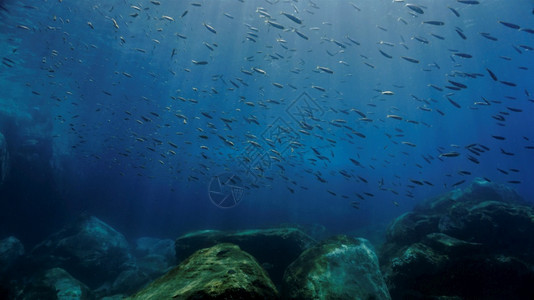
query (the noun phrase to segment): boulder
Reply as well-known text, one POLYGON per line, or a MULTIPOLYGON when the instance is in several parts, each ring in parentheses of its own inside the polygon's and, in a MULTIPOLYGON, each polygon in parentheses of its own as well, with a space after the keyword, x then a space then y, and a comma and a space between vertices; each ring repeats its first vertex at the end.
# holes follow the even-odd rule
POLYGON ((530 287, 534 280, 534 258, 531 254, 534 250, 534 207, 522 199, 509 187, 476 179, 470 186, 463 190, 458 189, 444 195, 425 202, 393 222, 388 230, 386 242, 381 251, 382 268, 393 298, 427 299, 444 297, 455 298, 500 299, 512 294, 518 299, 534 299, 534 291, 530 287))
POLYGON ((9 172, 9 154, 7 148, 7 144, 4 136, 1 132, 0 135, 0 186, 5 180, 9 172))
POLYGON ((303 251, 317 242, 299 229, 290 227, 281 227, 283 228, 259 229, 254 229, 230 232, 213 230, 208 230, 190 233, 178 238, 175 244, 177 262, 179 262, 190 255, 196 250, 212 246, 219 243, 232 243, 237 245, 245 251, 253 255, 258 261, 267 271, 275 284, 279 284, 282 282, 283 274, 287 266, 299 256, 303 251))
POLYGON ((17 238, 10 236, 10 237, 0 240, 0 278, 2 278, 17 262, 22 255, 24 255, 24 247, 21 242, 17 238))
POLYGON ((152 280, 164 274, 172 268, 175 264, 175 259, 174 242, 170 239, 161 239, 145 237, 136 240, 133 253, 135 260, 128 263, 126 269, 124 267, 114 280, 106 282, 95 290, 96 296, 121 295, 128 295, 138 290, 147 284, 152 280))
POLYGON ((254 258, 249 254, 241 250, 238 246, 227 243, 222 243, 209 248, 199 250, 192 255, 179 265, 128 299, 251 299, 278 299, 279 295, 274 285, 265 272, 254 258))
POLYGON ((95 298, 90 289, 85 285, 73 277, 67 272, 60 268, 53 268, 46 271, 33 277, 30 283, 24 286, 17 297, 17 299, 25 300, 42 299, 73 300, 90 300, 95 298))
POLYGON ((39 244, 32 250, 30 258, 37 267, 46 268, 61 267, 91 287, 95 288, 106 282, 112 282, 123 271, 136 266, 129 251, 129 246, 124 236, 96 217, 85 215, 39 244))
POLYGON ((326 240, 302 253, 287 269, 283 277, 282 297, 290 299, 390 299, 387 287, 380 271, 377 257, 372 247, 366 239, 358 239, 346 236, 337 236, 326 240))
POLYGON ((147 237, 143 237, 136 240, 134 254, 138 257, 153 256, 155 255, 163 257, 167 262, 169 264, 174 264, 176 260, 175 248, 175 244, 173 240, 169 239, 162 239, 147 237))

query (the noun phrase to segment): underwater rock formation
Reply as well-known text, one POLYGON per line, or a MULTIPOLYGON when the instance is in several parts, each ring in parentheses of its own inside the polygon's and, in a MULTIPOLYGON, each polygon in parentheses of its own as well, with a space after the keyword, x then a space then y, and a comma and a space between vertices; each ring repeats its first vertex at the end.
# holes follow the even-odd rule
POLYGON ((390 299, 386 285, 379 268, 377 256, 367 240, 361 238, 357 239, 341 235, 326 240, 302 253, 287 269, 284 275, 284 281, 282 291, 283 299, 390 299))
POLYGON ((531 204, 526 203, 511 189, 506 186, 491 183, 481 180, 477 180, 464 190, 455 190, 445 195, 428 201, 396 219, 390 226, 387 233, 387 241, 383 246, 381 260, 383 264, 383 271, 393 299, 426 299, 442 297, 457 297, 463 299, 503 299, 511 297, 515 299, 534 299, 534 255, 534 210, 531 204))
POLYGON ((138 257, 155 256, 159 256, 163 258, 168 264, 174 264, 176 259, 175 255, 175 242, 171 239, 160 239, 148 237, 143 237, 136 240, 135 245, 134 254, 138 257))
POLYGON ((165 273, 175 266, 175 260, 174 241, 170 239, 161 239, 146 237, 136 239, 135 248, 132 253, 135 258, 135 264, 132 262, 128 268, 124 270, 117 276, 113 282, 109 282, 102 286, 96 291, 97 295, 108 295, 113 294, 128 295, 137 291, 146 284, 165 273))
POLYGON ((219 243, 231 243, 235 244, 248 253, 252 254, 267 271, 275 284, 281 283, 286 267, 300 255, 303 251, 316 243, 313 239, 297 228, 283 227, 282 228, 260 229, 246 230, 231 232, 212 230, 208 230, 190 233, 176 239, 176 256, 178 263, 190 255, 196 250, 212 246, 219 243))
POLYGON ((241 250, 238 246, 227 243, 223 243, 196 252, 179 265, 128 299, 251 299, 279 299, 277 290, 265 271, 251 255, 241 250))
POLYGON ((10 236, 10 237, 0 240, 0 278, 2 278, 17 261, 24 253, 24 247, 21 242, 17 238, 10 236))
POLYGON ((9 156, 7 148, 7 144, 4 136, 0 131, 0 186, 5 180, 9 172, 9 156))
POLYGON ((17 299, 27 300, 40 299, 47 299, 70 300, 74 299, 85 300, 95 299, 94 295, 88 287, 73 277, 67 272, 60 268, 52 268, 33 277, 30 283, 22 288, 20 293, 17 297, 17 299))
POLYGON ((135 265, 129 250, 129 246, 124 236, 108 225, 97 218, 92 216, 82 216, 77 221, 54 234, 36 246, 31 252, 31 256, 36 266, 48 268, 61 267, 93 289, 108 281, 113 281, 123 271, 135 265))

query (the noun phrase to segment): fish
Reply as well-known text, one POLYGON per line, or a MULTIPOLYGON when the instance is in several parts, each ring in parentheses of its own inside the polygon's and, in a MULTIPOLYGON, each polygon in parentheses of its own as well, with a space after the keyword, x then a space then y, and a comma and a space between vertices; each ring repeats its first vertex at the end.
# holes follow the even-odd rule
POLYGON ((466 35, 464 34, 462 30, 458 29, 455 29, 455 30, 460 37, 465 40, 467 39, 466 35))
POLYGON ((451 7, 448 7, 451 12, 455 14, 456 17, 460 17, 460 15, 457 10, 451 7))
POLYGON ((465 53, 453 53, 453 55, 463 58, 472 58, 472 55, 465 53))
POLYGON ((466 180, 461 180, 457 182, 452 185, 452 187, 455 187, 460 185, 466 182, 466 180))
POLYGON ((251 69, 257 73, 264 75, 268 74, 267 73, 265 70, 255 67, 254 67, 251 69))
POLYGON ((438 156, 440 157, 456 157, 460 155, 460 153, 456 152, 446 152, 448 153, 443 153, 438 156))
POLYGON ((264 21, 269 25, 275 28, 283 30, 286 28, 284 26, 276 22, 269 20, 264 21))
POLYGON ((495 81, 498 81, 498 79, 496 75, 488 68, 486 68, 486 70, 489 74, 491 78, 495 81))
POLYGON ((422 186, 425 184, 421 181, 413 179, 409 179, 412 183, 422 186))
POLYGON ((498 39, 492 36, 491 35, 491 34, 483 32, 481 32, 480 35, 481 35, 485 38, 492 41, 498 41, 498 39))
POLYGON ((419 14, 424 14, 424 12, 422 8, 421 7, 414 4, 408 4, 410 3, 406 4, 405 3, 405 7, 407 7, 413 11, 419 14))
POLYGON ((217 33, 217 32, 214 27, 206 23, 202 23, 206 29, 207 29, 211 32, 215 34, 217 33))
POLYGON ((412 147, 416 147, 416 144, 412 143, 413 142, 402 141, 401 143, 408 146, 412 147))
POLYGON ((302 24, 302 20, 295 16, 291 14, 283 12, 279 13, 282 15, 283 15, 292 21, 298 24, 302 24))
POLYGON ((509 28, 515 29, 519 30, 521 27, 519 25, 512 23, 501 21, 499 21, 497 22, 509 28))
POLYGON ((452 84, 453 84, 453 85, 462 89, 464 89, 468 87, 464 84, 457 82, 449 80, 447 81, 452 84))
POLYGON ((324 92, 326 91, 326 89, 320 86, 312 85, 311 87, 317 90, 324 92))
POLYGON ((404 56, 401 56, 401 58, 409 62, 414 63, 419 63, 419 60, 412 58, 404 56))
POLYGON ((119 29, 119 26, 116 20, 112 18, 111 21, 112 19, 113 24, 116 29, 119 29))
POLYGON ((445 23, 441 21, 423 21, 422 24, 426 24, 438 26, 442 26, 446 24, 445 23))
POLYGON ((334 72, 334 71, 326 67, 318 66, 315 68, 329 74, 333 74, 334 72))
POLYGON ((447 96, 448 97, 446 97, 451 104, 457 108, 461 108, 461 106, 456 102, 454 100, 447 96))
POLYGON ((300 37, 306 40, 310 39, 307 37, 309 36, 307 36, 299 31, 295 29, 294 28, 294 32, 300 37))
POLYGON ((501 81, 498 81, 503 84, 508 86, 515 87, 518 85, 512 82, 499 80, 501 81))
POLYGON ((391 60, 392 56, 386 53, 379 49, 379 51, 384 57, 389 58, 390 58, 391 60))
POLYGON ((476 5, 480 3, 479 1, 471 0, 457 0, 458 3, 473 5, 476 5))
POLYGON ((398 120, 402 120, 403 118, 401 116, 395 115, 388 115, 385 117, 394 119, 398 120))

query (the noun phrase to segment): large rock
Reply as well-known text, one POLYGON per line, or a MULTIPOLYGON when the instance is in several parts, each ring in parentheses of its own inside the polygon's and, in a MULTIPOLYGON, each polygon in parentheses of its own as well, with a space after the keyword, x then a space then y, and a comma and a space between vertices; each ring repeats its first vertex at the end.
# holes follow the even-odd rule
POLYGON ((53 268, 46 271, 33 277, 30 283, 22 287, 16 299, 26 300, 41 299, 74 300, 91 300, 95 298, 90 289, 85 285, 73 277, 67 272, 60 268, 53 268))
POLYGON ((118 295, 128 295, 133 293, 147 284, 152 280, 164 274, 175 266, 175 258, 174 241, 170 239, 160 239, 147 237, 143 237, 136 240, 135 247, 132 252, 135 258, 135 263, 132 262, 128 263, 128 267, 122 270, 113 281, 109 281, 99 287, 95 292, 97 296, 118 295))
POLYGON ((16 264, 19 259, 24 253, 24 247, 21 242, 17 238, 10 236, 10 237, 0 240, 0 279, 16 264))
POLYGON ((9 172, 9 156, 7 148, 7 144, 4 136, 1 132, 0 135, 0 185, 3 183, 7 176, 9 172))
POLYGON ((491 299, 500 299, 512 294, 517 299, 534 299, 534 291, 531 287, 534 282, 534 226, 534 208, 523 200, 511 189, 503 185, 494 184, 481 180, 477 180, 464 190, 455 190, 447 194, 428 201, 392 222, 387 234, 387 240, 382 249, 383 270, 393 298, 425 299, 443 297, 491 299))
POLYGON ((282 292, 283 297, 289 299, 360 299, 364 300, 375 299, 390 299, 387 287, 380 271, 377 256, 368 242, 364 239, 357 239, 345 236, 337 236, 324 241, 318 245, 307 250, 294 262, 288 267, 284 275, 284 280, 282 292))
POLYGON ((212 246, 219 243, 232 243, 237 245, 245 251, 253 255, 266 270, 275 284, 280 284, 286 267, 300 255, 303 251, 316 243, 312 238, 297 228, 285 227, 280 228, 247 230, 231 232, 208 230, 190 233, 178 238, 175 244, 177 261, 179 262, 190 255, 196 250, 212 246))
POLYGON ((210 248, 202 249, 196 252, 182 263, 128 299, 251 299, 279 299, 278 292, 266 273, 251 255, 243 251, 236 245, 226 243, 216 245, 210 248))
POLYGON ((171 262, 175 262, 175 256, 174 241, 170 239, 162 239, 147 237, 142 237, 137 239, 135 243, 135 252, 136 256, 157 255, 163 256, 171 262))
POLYGON ((137 258, 137 265, 150 276, 154 275, 159 276, 168 271, 168 267, 174 266, 176 262, 175 245, 174 241, 170 239, 160 239, 147 237, 143 237, 136 240, 136 245, 134 253, 137 258))
POLYGON ((54 234, 38 245, 32 250, 31 257, 37 266, 46 268, 61 267, 77 278, 91 287, 95 288, 103 283, 113 281, 124 270, 135 267, 135 263, 129 251, 129 246, 124 236, 105 223, 93 216, 82 216, 77 221, 54 234))

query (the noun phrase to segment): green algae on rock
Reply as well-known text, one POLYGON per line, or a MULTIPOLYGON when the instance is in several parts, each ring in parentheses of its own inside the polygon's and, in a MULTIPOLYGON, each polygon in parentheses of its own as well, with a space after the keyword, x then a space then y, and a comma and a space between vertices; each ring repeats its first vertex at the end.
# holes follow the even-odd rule
POLYGON ((288 265, 296 259, 302 252, 316 243, 316 241, 299 229, 291 227, 279 227, 281 228, 257 229, 253 229, 237 231, 228 231, 208 230, 193 232, 180 237, 176 241, 175 245, 177 262, 180 262, 195 251, 204 248, 210 247, 219 243, 230 243, 238 245, 242 250, 254 256, 262 266, 264 266, 274 283, 278 285, 282 280, 283 274, 288 265))
POLYGON ((282 291, 283 297, 289 299, 360 299, 364 300, 373 299, 390 299, 385 282, 380 271, 377 257, 366 239, 357 239, 341 235, 329 239, 307 250, 295 261, 289 266, 284 275, 284 281, 282 291))
POLYGON ((73 277, 66 271, 60 268, 53 268, 33 277, 30 283, 21 287, 20 292, 16 299, 30 300, 33 299, 47 299, 70 300, 76 299, 83 300, 91 300, 96 298, 88 287, 73 277))
POLYGON ((128 299, 244 299, 278 299, 279 295, 274 285, 266 273, 251 255, 241 250, 238 246, 228 243, 222 243, 209 248, 202 249, 197 251, 179 265, 128 299))

